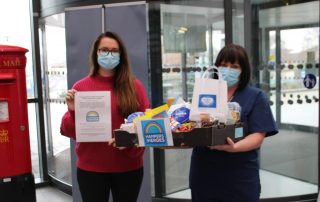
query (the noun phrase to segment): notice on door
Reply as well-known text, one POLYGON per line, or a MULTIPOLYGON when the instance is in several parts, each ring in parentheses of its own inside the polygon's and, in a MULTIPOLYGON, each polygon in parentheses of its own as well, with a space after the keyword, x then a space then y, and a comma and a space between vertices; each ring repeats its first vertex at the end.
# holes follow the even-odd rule
POLYGON ((76 134, 76 142, 105 142, 109 141, 112 137, 111 118, 111 93, 108 91, 80 91, 75 94, 75 112, 76 134))

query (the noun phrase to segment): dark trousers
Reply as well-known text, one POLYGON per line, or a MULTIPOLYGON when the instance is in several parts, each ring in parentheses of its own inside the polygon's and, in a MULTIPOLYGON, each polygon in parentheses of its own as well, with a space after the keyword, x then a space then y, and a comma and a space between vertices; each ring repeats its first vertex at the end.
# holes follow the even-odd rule
POLYGON ((110 189, 112 194, 113 202, 136 202, 138 197, 143 177, 143 167, 133 171, 118 173, 104 173, 85 171, 78 168, 77 171, 77 178, 83 202, 108 202, 109 199, 110 189))
MULTIPOLYGON (((224 192, 222 191, 214 194, 218 195, 216 196, 209 191, 202 188, 198 189, 191 188, 191 192, 192 202, 259 202, 259 194, 256 193, 254 189, 249 189, 245 190, 246 188, 245 186, 242 188, 243 187, 238 188, 240 189, 245 189, 239 193, 222 193, 224 192)), ((212 192, 215 192, 214 188, 213 188, 212 192)), ((238 189, 237 189, 233 190, 236 192, 238 189)), ((232 184, 229 185, 232 186, 232 184)))

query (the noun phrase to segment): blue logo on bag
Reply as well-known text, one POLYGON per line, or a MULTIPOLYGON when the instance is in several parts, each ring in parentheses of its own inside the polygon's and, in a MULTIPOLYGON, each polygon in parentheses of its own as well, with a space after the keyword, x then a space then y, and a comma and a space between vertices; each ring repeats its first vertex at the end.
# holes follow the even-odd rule
POLYGON ((216 108, 216 95, 210 94, 200 94, 199 96, 199 100, 198 107, 201 108, 216 108))
POLYGON ((99 120, 99 114, 95 111, 89 111, 86 115, 86 121, 89 122, 98 122, 99 120))
POLYGON ((158 120, 141 120, 141 123, 145 146, 167 146, 167 139, 166 135, 165 126, 164 120, 160 119, 158 120))

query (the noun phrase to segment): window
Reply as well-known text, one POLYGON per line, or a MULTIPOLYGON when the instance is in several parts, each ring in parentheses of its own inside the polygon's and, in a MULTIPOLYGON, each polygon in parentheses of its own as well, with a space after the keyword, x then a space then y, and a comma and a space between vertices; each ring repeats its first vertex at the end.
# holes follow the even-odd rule
MULTIPOLYGON (((11 0, 13 1, 0 1, 0 18, 2 19, 0 22, 0 27, 2 28, 0 34, 0 44, 17 46, 25 48, 29 50, 26 54, 27 59, 26 70, 26 88, 27 92, 28 102, 33 99, 37 102, 37 96, 34 89, 35 85, 34 77, 34 67, 32 59, 31 33, 30 22, 29 5, 29 1, 11 0)), ((37 115, 37 103, 30 103, 28 105, 29 132, 31 152, 32 166, 32 171, 35 177, 35 181, 37 182, 41 181, 41 165, 39 159, 38 132, 37 115)))

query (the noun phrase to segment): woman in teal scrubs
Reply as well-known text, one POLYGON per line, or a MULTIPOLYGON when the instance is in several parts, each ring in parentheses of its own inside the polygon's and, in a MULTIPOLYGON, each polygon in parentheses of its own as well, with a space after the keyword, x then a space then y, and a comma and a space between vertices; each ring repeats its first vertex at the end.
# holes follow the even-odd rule
POLYGON ((195 147, 192 154, 190 172, 190 185, 193 202, 258 202, 261 190, 259 172, 259 157, 258 152, 265 137, 277 134, 278 130, 271 111, 268 100, 264 92, 257 88, 249 86, 250 74, 251 71, 248 57, 244 48, 238 45, 230 44, 223 48, 218 55, 215 63, 222 75, 223 79, 227 81, 228 89, 228 102, 237 102, 241 107, 241 120, 244 124, 244 132, 245 138, 235 143, 231 139, 227 138, 227 144, 210 147, 195 147))

